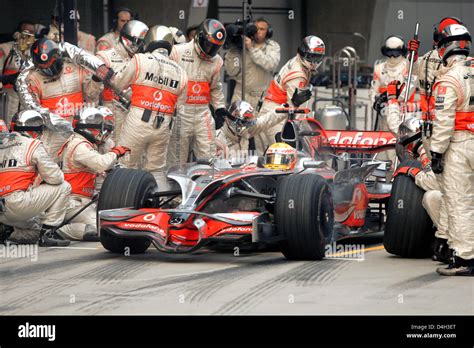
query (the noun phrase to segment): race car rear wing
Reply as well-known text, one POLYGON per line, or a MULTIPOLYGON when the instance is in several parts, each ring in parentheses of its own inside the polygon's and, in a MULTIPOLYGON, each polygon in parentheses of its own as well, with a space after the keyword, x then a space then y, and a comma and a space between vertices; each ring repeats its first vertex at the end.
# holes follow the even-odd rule
POLYGON ((281 140, 300 150, 304 150, 313 156, 317 153, 321 154, 346 152, 351 153, 368 153, 368 154, 380 152, 395 148, 397 140, 395 136, 389 131, 369 131, 347 130, 328 130, 324 129, 320 122, 313 118, 302 116, 295 119, 294 114, 305 114, 309 113, 310 109, 286 108, 278 108, 276 113, 289 113, 289 118, 285 124, 280 135, 281 140))

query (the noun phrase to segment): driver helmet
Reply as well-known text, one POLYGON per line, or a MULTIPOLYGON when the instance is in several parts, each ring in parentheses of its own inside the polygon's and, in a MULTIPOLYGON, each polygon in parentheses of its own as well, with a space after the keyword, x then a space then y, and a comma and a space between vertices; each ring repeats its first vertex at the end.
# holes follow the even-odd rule
POLYGON ((296 149, 289 145, 281 142, 270 145, 265 154, 264 168, 275 170, 292 170, 295 168, 297 160, 297 153, 296 149))
POLYGON ((33 63, 35 67, 39 69, 42 74, 49 77, 54 77, 60 74, 62 70, 63 66, 63 60, 58 44, 52 40, 48 39, 42 38, 33 43, 30 50, 33 63))
POLYGON ((324 58, 325 54, 325 45, 323 41, 319 37, 312 35, 306 37, 302 40, 301 45, 298 47, 297 52, 302 60, 303 64, 307 69, 311 71, 315 71, 321 64, 324 58))
POLYGON ((135 20, 131 20, 124 25, 120 32, 120 41, 123 45, 131 57, 132 56, 141 51, 144 44, 144 40, 147 33, 149 29, 147 25, 141 21, 135 20))
POLYGON ((248 102, 239 100, 232 103, 228 110, 230 115, 225 118, 225 120, 228 126, 234 134, 239 134, 249 127, 255 125, 256 121, 256 117, 254 114, 254 109, 248 102))
POLYGON ((201 24, 196 31, 194 41, 195 48, 201 59, 208 60, 217 55, 218 52, 224 44, 226 39, 226 31, 224 25, 216 19, 205 19, 201 24))
POLYGON ((93 143, 100 145, 104 143, 109 138, 114 128, 114 119, 112 111, 108 108, 103 106, 97 107, 90 107, 83 109, 79 115, 75 117, 73 126, 75 131, 93 143))
POLYGON ((43 133, 44 128, 46 128, 45 122, 43 118, 39 112, 35 110, 23 110, 14 115, 12 119, 11 126, 11 130, 15 132, 21 133, 23 135, 33 138, 39 138, 43 133))

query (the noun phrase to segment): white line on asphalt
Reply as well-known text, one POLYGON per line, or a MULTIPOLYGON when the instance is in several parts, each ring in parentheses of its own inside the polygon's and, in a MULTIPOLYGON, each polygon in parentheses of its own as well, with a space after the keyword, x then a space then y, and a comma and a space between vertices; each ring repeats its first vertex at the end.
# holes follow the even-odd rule
POLYGON ((351 261, 363 261, 366 259, 362 258, 351 258, 335 257, 325 257, 326 260, 334 260, 351 261))
POLYGON ((95 248, 79 247, 49 247, 49 249, 66 249, 71 250, 69 249, 78 250, 97 250, 101 248, 95 248))

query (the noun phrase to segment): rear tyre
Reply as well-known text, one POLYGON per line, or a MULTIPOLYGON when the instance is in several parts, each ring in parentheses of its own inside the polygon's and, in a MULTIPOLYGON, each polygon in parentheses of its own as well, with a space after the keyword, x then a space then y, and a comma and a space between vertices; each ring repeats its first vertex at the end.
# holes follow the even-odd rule
MULTIPOLYGON (((404 175, 398 175, 393 182, 391 193, 387 208, 387 218, 384 236, 384 246, 388 253, 407 258, 422 258, 431 256, 432 252, 432 244, 434 240, 434 232, 433 223, 423 206, 422 201, 425 191, 417 186, 412 178, 404 175)), ((413 160, 403 161, 400 166, 408 166, 421 168, 421 163, 413 160)))
POLYGON ((275 208, 275 221, 278 234, 284 236, 285 240, 280 243, 281 251, 287 259, 296 260, 320 260, 324 258, 325 252, 325 245, 332 241, 334 218, 334 211, 332 197, 329 187, 325 180, 318 175, 312 174, 288 175, 280 179, 278 184, 275 208))
MULTIPOLYGON (((146 197, 158 187, 155 179, 151 173, 142 170, 118 168, 112 171, 105 179, 100 192, 97 207, 98 211, 110 209, 129 207, 136 209, 143 208, 146 203, 146 197)), ((145 238, 119 238, 103 229, 100 232, 100 240, 104 248, 114 253, 118 253, 122 254, 127 251, 133 254, 144 253, 150 245, 151 241, 145 238)))

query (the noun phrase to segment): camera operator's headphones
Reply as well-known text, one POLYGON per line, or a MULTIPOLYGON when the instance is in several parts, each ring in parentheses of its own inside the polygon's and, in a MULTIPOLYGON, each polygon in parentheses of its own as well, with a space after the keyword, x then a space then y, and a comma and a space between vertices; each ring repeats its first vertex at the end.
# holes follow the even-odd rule
POLYGON ((120 12, 127 12, 130 14, 131 18, 131 20, 135 19, 135 16, 131 9, 124 7, 118 7, 114 13, 114 17, 112 21, 112 27, 114 32, 117 28, 118 22, 118 16, 120 12))
POLYGON ((260 17, 253 22, 255 23, 260 22, 264 22, 266 23, 268 27, 266 35, 266 39, 268 39, 272 38, 273 34, 273 30, 271 25, 267 20, 262 17, 260 17))

